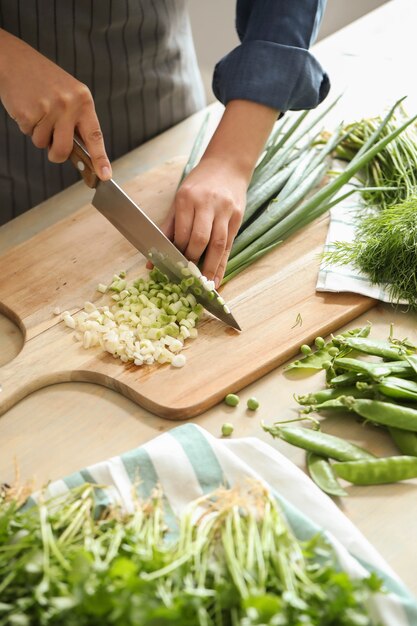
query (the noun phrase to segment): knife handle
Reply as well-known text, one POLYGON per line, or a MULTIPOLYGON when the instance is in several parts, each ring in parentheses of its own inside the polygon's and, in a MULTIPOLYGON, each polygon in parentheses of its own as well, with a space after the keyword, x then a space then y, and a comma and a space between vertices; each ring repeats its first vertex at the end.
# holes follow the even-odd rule
POLYGON ((70 159, 82 177, 87 186, 94 189, 98 184, 99 180, 94 170, 90 156, 83 143, 78 137, 74 137, 73 142, 73 149, 70 155, 70 159))

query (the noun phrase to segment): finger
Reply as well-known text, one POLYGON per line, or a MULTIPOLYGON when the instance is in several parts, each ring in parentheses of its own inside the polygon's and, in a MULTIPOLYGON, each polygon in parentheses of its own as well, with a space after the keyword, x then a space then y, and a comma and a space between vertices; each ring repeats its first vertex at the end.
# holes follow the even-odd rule
POLYGON ((227 241, 225 249, 219 264, 215 273, 214 280, 216 289, 221 283, 223 279, 227 264, 230 254, 234 239, 239 229, 241 221, 241 216, 235 213, 229 221, 228 228, 227 241))
POLYGON ((82 139, 90 155, 95 172, 101 180, 109 180, 112 176, 112 169, 105 148, 103 135, 94 109, 90 114, 84 116, 77 126, 82 139))
POLYGON ((193 200, 180 190, 177 195, 174 201, 174 242, 176 246, 183 253, 189 244, 193 227, 195 216, 193 200))
POLYGON ((32 141, 34 145, 38 148, 44 149, 51 145, 53 137, 53 123, 51 118, 46 116, 36 124, 33 130, 32 135, 32 141))
POLYGON ((26 135, 31 136, 34 128, 39 118, 33 115, 29 115, 22 111, 11 116, 18 126, 21 132, 26 135))
POLYGON ((217 270, 224 254, 228 239, 228 234, 229 220, 222 218, 217 218, 213 225, 210 240, 206 250, 203 268, 202 272, 208 279, 213 280, 217 274, 217 270))
POLYGON ((173 202, 165 219, 160 226, 161 231, 164 233, 167 238, 173 241, 174 237, 175 219, 175 205, 173 202))
POLYGON ((212 213, 207 210, 204 211, 200 210, 195 213, 192 230, 188 244, 185 250, 185 256, 190 260, 197 263, 209 243, 211 235, 213 223, 213 218, 212 213))
POLYGON ((48 151, 48 158, 51 162, 58 163, 64 163, 69 157, 73 148, 74 124, 67 120, 58 120, 53 130, 52 142, 48 151))

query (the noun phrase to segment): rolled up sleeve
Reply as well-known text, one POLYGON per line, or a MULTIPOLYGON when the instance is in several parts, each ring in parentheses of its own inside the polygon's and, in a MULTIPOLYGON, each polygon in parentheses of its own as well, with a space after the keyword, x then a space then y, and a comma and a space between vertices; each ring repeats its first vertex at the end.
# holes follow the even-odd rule
POLYGON ((314 108, 327 96, 330 86, 329 78, 319 63, 308 49, 315 39, 325 7, 325 0, 237 0, 236 25, 241 44, 220 60, 216 65, 213 78, 213 90, 216 97, 224 104, 234 99, 242 99, 254 101, 275 108, 280 111, 308 109, 314 108))

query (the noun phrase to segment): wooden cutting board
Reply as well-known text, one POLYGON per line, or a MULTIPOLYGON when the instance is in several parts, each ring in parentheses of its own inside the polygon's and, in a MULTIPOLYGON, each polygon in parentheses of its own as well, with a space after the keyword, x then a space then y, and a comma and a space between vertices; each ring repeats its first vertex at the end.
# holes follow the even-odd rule
MULTIPOLYGON (((53 383, 69 381, 94 382, 116 390, 156 414, 171 419, 184 419, 197 415, 221 400, 228 393, 237 391, 297 354, 300 345, 337 329, 374 305, 374 300, 354 294, 315 293, 319 259, 327 229, 327 218, 323 218, 296 235, 220 289, 242 328, 241 334, 208 315, 200 322, 198 339, 189 342, 186 350, 187 364, 180 370, 168 365, 137 366, 124 364, 97 348, 85 350, 53 312, 56 307, 74 313, 80 310, 87 299, 99 305, 108 301, 108 296, 96 292, 97 283, 108 283, 115 272, 125 268, 128 279, 147 274, 144 259, 93 206, 89 205, 0 256, 0 310, 16 322, 24 334, 24 348, 13 361, 0 369, 0 415, 31 392, 53 383), (297 316, 301 316, 302 324, 296 324, 297 316)), ((159 224, 169 208, 184 161, 177 159, 137 177, 125 186, 126 190, 159 224)))

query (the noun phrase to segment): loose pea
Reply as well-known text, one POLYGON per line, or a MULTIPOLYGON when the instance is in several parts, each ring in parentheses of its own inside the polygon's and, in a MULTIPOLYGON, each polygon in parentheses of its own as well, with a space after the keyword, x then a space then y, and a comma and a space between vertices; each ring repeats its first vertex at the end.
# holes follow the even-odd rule
POLYGON ((327 360, 328 361, 323 361, 322 366, 323 369, 327 371, 328 370, 332 367, 332 365, 331 361, 327 360))
POLYGON ((325 342, 323 338, 319 336, 315 338, 315 344, 317 347, 317 348, 321 349, 325 346, 325 342))
POLYGON ((337 476, 357 485, 371 485, 391 483, 417 477, 417 457, 411 456, 395 456, 391 457, 378 458, 337 463, 332 464, 337 476))
POLYGON ((234 430, 234 426, 230 423, 224 423, 222 426, 221 433, 222 431, 222 436, 227 437, 231 436, 234 430))
POLYGON ((319 455, 341 461, 374 458, 374 455, 368 451, 338 437, 321 432, 312 430, 308 428, 293 426, 280 426, 276 424, 270 427, 263 425, 263 429, 268 432, 274 437, 278 437, 295 446, 314 452, 319 455))
POLYGON ((301 344, 300 350, 304 355, 308 355, 312 353, 312 351, 309 345, 305 344, 303 344, 302 346, 301 344))
POLYGON ((227 405, 230 406, 234 407, 238 405, 240 400, 239 396, 235 394, 227 394, 224 400, 227 405))
POLYGON ((318 455, 312 452, 307 452, 307 465, 310 476, 320 489, 330 495, 339 496, 346 496, 347 492, 342 488, 338 481, 331 465, 325 457, 318 455))
POLYGON ((337 347, 334 346, 328 349, 328 354, 333 357, 338 355, 340 351, 339 350, 337 347))
POLYGON ((254 397, 250 397, 247 401, 247 408, 254 411, 258 409, 259 407, 259 401, 254 397))

